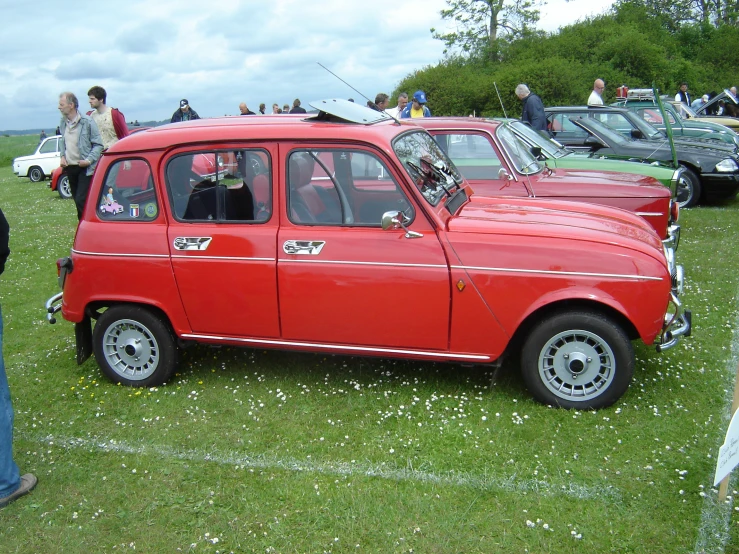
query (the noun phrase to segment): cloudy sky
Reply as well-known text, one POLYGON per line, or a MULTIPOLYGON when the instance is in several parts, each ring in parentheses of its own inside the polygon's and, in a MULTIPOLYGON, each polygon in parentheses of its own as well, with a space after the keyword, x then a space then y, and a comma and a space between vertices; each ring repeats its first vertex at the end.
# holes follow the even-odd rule
MULTIPOLYGON (((174 0, 111 2, 105 0, 65 2, 57 0, 0 0, 4 24, 0 39, 0 130, 55 128, 61 116, 56 108, 60 91, 73 91, 88 110, 86 92, 93 84, 102 86, 108 91, 108 105, 120 108, 129 121, 168 120, 184 97, 202 117, 238 114, 238 104, 244 100, 254 112, 260 103, 284 105, 298 96, 305 106, 311 100, 330 97, 361 99, 360 95, 319 66, 318 61, 370 98, 380 91, 390 93, 405 75, 442 59, 443 44, 430 36, 429 28, 445 29, 438 11, 447 6, 445 0, 377 0, 362 2, 355 0, 272 0, 268 2, 249 0, 174 0)), ((609 8, 613 0, 550 0, 542 10, 541 28, 549 32, 590 15, 597 15, 609 8)))

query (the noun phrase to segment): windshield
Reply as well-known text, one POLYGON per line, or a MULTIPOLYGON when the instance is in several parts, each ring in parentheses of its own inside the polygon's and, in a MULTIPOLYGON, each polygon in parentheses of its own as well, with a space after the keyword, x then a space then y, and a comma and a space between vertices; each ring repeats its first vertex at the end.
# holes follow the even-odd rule
POLYGON ((544 163, 537 160, 530 151, 526 144, 519 138, 506 126, 501 126, 497 129, 496 134, 503 148, 511 159, 516 170, 521 173, 526 174, 532 174, 540 171, 544 168, 544 163))
POLYGON ((540 133, 528 125, 520 121, 516 121, 508 124, 516 134, 521 136, 533 145, 540 147, 544 155, 549 158, 559 158, 571 153, 565 148, 559 143, 549 138, 545 137, 540 133))
POLYGON ((418 189, 429 204, 435 207, 444 196, 450 196, 452 189, 460 185, 463 180, 458 170, 430 135, 423 130, 402 135, 393 141, 393 150, 418 189))
POLYGON ((692 117, 696 117, 696 112, 690 107, 684 104, 680 103, 679 107, 673 104, 669 104, 674 107, 672 108, 679 110, 679 114, 682 119, 688 119, 692 117))
POLYGON ((652 139, 664 139, 667 137, 661 131, 644 120, 638 117, 631 117, 630 119, 634 126, 641 131, 645 138, 652 139))
POLYGON ((580 121, 584 121, 588 127, 588 132, 591 129, 600 137, 606 140, 609 144, 613 145, 624 146, 628 144, 628 140, 621 135, 621 134, 602 123, 594 119, 590 118, 591 119, 584 119, 580 120, 574 119, 570 120, 574 123, 578 123, 580 121))

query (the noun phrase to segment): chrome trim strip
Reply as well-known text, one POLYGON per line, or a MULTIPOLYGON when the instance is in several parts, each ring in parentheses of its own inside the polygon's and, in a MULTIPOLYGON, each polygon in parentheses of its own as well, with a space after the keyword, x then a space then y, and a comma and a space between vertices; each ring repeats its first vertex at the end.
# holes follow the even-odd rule
POLYGON ((379 348, 328 344, 293 341, 288 341, 264 339, 249 339, 196 334, 182 334, 183 338, 215 340, 233 342, 239 342, 253 344, 267 344, 279 346, 294 346, 327 349, 328 350, 344 350, 362 352, 373 352, 393 354, 412 354, 431 357, 476 360, 484 361, 491 360, 491 356, 476 355, 472 354, 466 355, 458 354, 386 348, 379 348))
POLYGON ((471 270, 499 272, 516 273, 544 274, 574 276, 612 278, 625 279, 662 281, 662 277, 656 277, 632 275, 610 274, 579 272, 571 272, 561 271, 543 270, 503 268, 464 266, 451 266, 452 269, 471 270))
POLYGON ((447 269, 448 265, 424 264, 416 264, 387 262, 371 262, 349 261, 326 260, 310 259, 279 259, 278 262, 283 263, 312 263, 325 264, 348 265, 381 266, 408 267, 443 269, 447 269))
POLYGON ((266 258, 244 257, 215 256, 186 255, 172 255, 171 258, 180 260, 184 259, 195 260, 201 260, 205 259, 216 260, 257 261, 275 261, 275 258, 266 258))
POLYGON ((155 254, 133 253, 124 253, 102 252, 93 252, 81 251, 73 249, 72 248, 72 252, 76 254, 95 256, 124 257, 145 257, 164 258, 168 258, 171 256, 168 254, 155 254))
POLYGON ((660 212, 635 212, 635 214, 642 217, 651 216, 659 217, 665 215, 664 213, 660 212))

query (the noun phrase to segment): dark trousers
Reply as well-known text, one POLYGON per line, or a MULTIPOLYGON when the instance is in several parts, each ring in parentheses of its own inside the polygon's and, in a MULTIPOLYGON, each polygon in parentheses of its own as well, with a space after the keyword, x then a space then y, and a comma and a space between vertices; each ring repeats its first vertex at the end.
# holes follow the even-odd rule
POLYGON ((82 168, 77 165, 68 165, 65 170, 68 177, 71 193, 77 209, 78 220, 81 220, 83 211, 89 190, 90 177, 86 175, 87 168, 82 168))

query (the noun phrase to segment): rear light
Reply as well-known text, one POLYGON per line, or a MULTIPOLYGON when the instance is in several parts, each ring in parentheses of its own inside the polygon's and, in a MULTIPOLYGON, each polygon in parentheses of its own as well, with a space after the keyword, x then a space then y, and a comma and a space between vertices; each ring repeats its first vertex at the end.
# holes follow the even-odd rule
POLYGON ((71 257, 66 257, 57 259, 56 263, 57 267, 57 273, 59 286, 63 289, 66 278, 67 275, 71 273, 73 269, 73 265, 71 257))
POLYGON ((670 209, 670 223, 677 223, 679 218, 679 204, 673 200, 671 200, 670 209))

